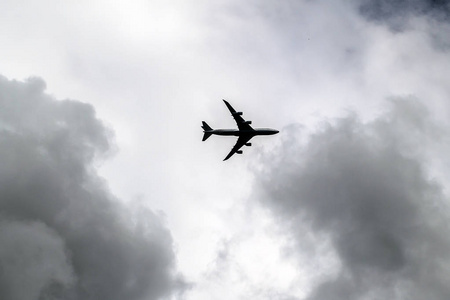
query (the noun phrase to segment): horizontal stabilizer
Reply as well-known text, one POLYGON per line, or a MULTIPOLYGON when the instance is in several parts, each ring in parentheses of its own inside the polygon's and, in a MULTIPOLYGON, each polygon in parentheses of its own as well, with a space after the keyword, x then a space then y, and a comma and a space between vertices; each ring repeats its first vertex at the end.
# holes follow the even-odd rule
POLYGON ((203 138, 202 141, 204 141, 208 139, 212 134, 213 133, 208 132, 204 132, 203 138))
POLYGON ((202 125, 203 123, 202 128, 205 130, 203 131, 208 131, 213 130, 205 121, 202 121, 202 125))
POLYGON ((204 133, 202 141, 204 141, 208 139, 212 134, 210 131, 214 130, 204 121, 202 121, 202 127, 204 131, 204 133))

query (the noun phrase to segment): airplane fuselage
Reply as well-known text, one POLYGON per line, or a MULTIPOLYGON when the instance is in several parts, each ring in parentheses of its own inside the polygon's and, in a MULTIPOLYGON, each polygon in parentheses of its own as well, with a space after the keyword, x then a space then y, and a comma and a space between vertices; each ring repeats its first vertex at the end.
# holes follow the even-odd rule
POLYGON ((228 129, 216 129, 208 131, 210 133, 215 135, 226 136, 240 136, 245 135, 249 136, 266 135, 272 135, 277 133, 280 131, 268 128, 256 128, 253 130, 248 130, 228 129))

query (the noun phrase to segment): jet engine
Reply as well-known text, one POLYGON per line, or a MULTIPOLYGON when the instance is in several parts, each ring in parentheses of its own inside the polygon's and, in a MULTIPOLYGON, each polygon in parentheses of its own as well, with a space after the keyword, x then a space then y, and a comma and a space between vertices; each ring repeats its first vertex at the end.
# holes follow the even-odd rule
POLYGON ((247 143, 244 145, 250 147, 252 144, 253 143, 247 143))
POLYGON ((237 154, 242 154, 244 152, 241 150, 236 151, 237 154))
POLYGON ((236 112, 232 113, 232 115, 241 115, 244 113, 240 112, 236 112))
POLYGON ((248 125, 252 124, 252 121, 245 121, 244 124, 248 124, 248 125))

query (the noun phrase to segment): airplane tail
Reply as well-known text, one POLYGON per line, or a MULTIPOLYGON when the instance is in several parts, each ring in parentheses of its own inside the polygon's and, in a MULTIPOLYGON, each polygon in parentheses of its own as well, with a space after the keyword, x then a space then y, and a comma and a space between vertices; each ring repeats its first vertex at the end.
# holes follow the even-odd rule
POLYGON ((208 139, 212 134, 212 133, 208 131, 214 130, 204 121, 202 121, 202 127, 204 131, 204 133, 202 141, 204 141, 208 139))

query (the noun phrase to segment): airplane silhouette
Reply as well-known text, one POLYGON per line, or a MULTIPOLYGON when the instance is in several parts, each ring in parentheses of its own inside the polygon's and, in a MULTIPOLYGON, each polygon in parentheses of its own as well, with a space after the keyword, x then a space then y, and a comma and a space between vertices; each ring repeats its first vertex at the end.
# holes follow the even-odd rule
POLYGON ((202 121, 202 126, 204 134, 202 141, 207 140, 211 135, 232 136, 238 136, 238 140, 230 152, 225 158, 224 161, 228 159, 236 153, 241 155, 243 152, 240 148, 244 146, 251 146, 252 144, 247 142, 252 138, 259 135, 272 135, 278 133, 279 131, 274 129, 266 128, 257 128, 255 129, 250 126, 251 121, 246 121, 241 117, 243 113, 241 112, 237 112, 227 101, 223 99, 224 102, 231 113, 237 124, 238 129, 213 129, 204 121, 202 121))

